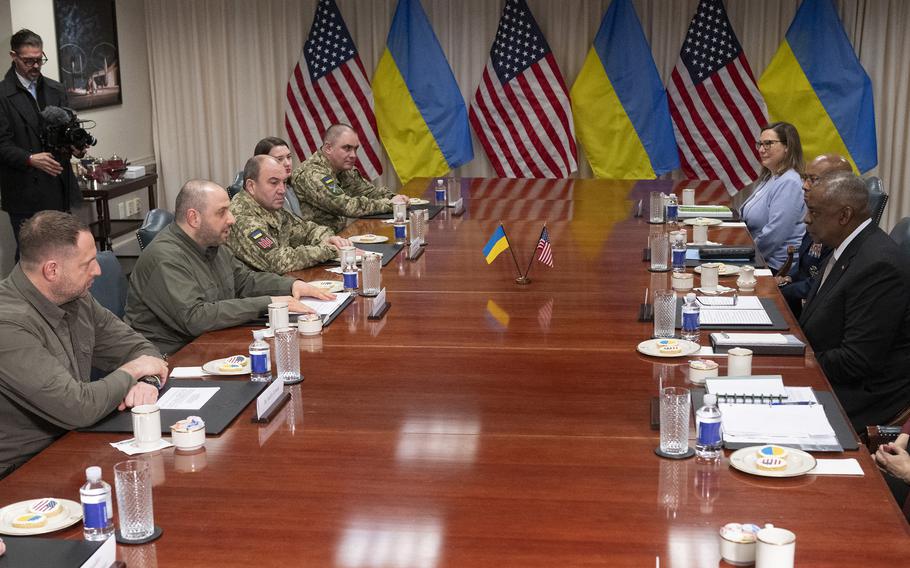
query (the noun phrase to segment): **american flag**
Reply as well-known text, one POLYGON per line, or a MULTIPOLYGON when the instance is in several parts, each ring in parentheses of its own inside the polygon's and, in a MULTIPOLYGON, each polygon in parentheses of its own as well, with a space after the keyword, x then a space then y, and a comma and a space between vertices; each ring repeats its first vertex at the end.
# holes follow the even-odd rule
POLYGON ((366 179, 376 179, 382 172, 380 157, 381 147, 378 140, 371 87, 352 38, 334 0, 319 0, 311 29, 298 62, 294 68, 286 89, 285 125, 290 141, 301 161, 321 147, 323 133, 334 123, 347 123, 358 133, 362 151, 358 157, 357 167, 366 179))
POLYGON ((548 230, 545 225, 541 233, 537 247, 537 260, 551 268, 554 266, 550 240, 548 230))
POLYGON ((759 160, 754 144, 767 120, 765 103, 759 91, 750 67, 726 14, 722 0, 701 0, 692 19, 677 63, 672 73, 668 89, 670 108, 683 171, 687 177, 695 179, 715 179, 723 181, 731 194, 755 180, 759 172, 759 160))
POLYGON ((498 176, 502 178, 565 178, 577 169, 574 128, 568 92, 551 50, 525 0, 506 0, 488 61, 471 105, 470 122, 498 176))

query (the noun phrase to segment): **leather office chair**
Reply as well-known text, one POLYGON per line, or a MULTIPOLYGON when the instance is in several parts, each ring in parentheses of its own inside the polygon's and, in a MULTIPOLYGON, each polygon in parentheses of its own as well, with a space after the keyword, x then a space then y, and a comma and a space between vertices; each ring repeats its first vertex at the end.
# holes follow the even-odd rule
POLYGON ((96 277, 90 289, 92 296, 104 307, 113 313, 119 318, 123 319, 127 292, 127 281, 120 264, 113 251, 101 251, 96 255, 101 269, 101 275, 96 277))
POLYGON ((136 232, 137 239, 141 250, 148 246, 161 230, 174 221, 174 215, 170 212, 164 209, 155 208, 149 211, 146 216, 143 224, 136 232))
POLYGON ((905 217, 898 222, 893 228, 890 233, 891 237, 906 254, 910 255, 910 217, 905 217))
POLYGON ((879 225, 889 198, 888 194, 884 191, 883 184, 880 178, 873 176, 864 179, 864 183, 869 191, 869 211, 874 224, 879 225))
POLYGON ((243 190, 243 171, 240 171, 235 177, 233 183, 226 188, 230 199, 233 199, 236 194, 243 190))

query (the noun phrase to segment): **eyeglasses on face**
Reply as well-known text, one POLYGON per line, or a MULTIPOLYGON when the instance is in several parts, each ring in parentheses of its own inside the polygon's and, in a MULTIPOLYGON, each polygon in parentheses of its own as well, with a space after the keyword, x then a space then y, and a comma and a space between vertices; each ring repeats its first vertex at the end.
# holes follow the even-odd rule
POLYGON ((47 63, 48 59, 46 55, 42 53, 42 57, 38 57, 26 58, 22 57, 17 54, 16 56, 22 63, 28 67, 31 67, 36 65, 41 66, 47 63))
POLYGON ((767 141, 758 140, 755 144, 756 149, 760 149, 763 147, 768 150, 775 144, 783 143, 778 140, 765 140, 767 141))

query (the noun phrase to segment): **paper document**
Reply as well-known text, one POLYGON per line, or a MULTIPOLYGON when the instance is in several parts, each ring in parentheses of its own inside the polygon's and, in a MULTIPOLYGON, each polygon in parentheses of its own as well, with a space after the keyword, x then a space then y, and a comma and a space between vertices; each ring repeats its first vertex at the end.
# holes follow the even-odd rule
POLYGON ((301 298, 300 302, 316 311, 316 313, 322 316, 326 316, 331 314, 344 302, 352 295, 348 292, 334 294, 336 295, 335 300, 318 300, 309 298, 305 299, 301 298))
POLYGON ((839 446, 836 435, 827 418, 822 405, 727 404, 722 402, 719 406, 721 413, 725 442, 764 444, 771 443, 809 448, 839 446))
POLYGON ((720 333, 711 335, 716 337, 716 345, 785 345, 789 343, 788 339, 784 334, 778 333, 720 333))
POLYGON ((698 299, 702 311, 718 309, 753 310, 765 310, 759 298, 755 296, 738 296, 735 305, 732 304, 732 297, 723 297, 699 296, 698 299))
POLYGON ((168 377, 170 379, 193 378, 206 376, 211 374, 203 370, 202 367, 174 367, 171 371, 168 377))
POLYGON ((737 297, 736 303, 732 304, 732 297, 719 297, 699 296, 700 308, 700 323, 707 325, 771 325, 772 321, 765 310, 758 297, 752 296, 745 296, 737 297))
POLYGON ((166 391, 159 399, 157 403, 158 407, 163 410, 169 409, 192 410, 199 410, 213 397, 220 387, 173 387, 166 391))
POLYGON ((721 397, 770 398, 783 398, 788 396, 788 392, 784 386, 781 375, 772 375, 732 378, 727 377, 717 378, 707 378, 705 384, 706 392, 721 397))
POLYGON ((809 474, 820 475, 865 475, 862 469, 856 458, 849 458, 847 459, 817 459, 815 468, 809 472, 809 474))
POLYGON ((730 227, 736 227, 745 228, 746 226, 745 222, 722 222, 719 227, 725 227, 723 228, 730 227))

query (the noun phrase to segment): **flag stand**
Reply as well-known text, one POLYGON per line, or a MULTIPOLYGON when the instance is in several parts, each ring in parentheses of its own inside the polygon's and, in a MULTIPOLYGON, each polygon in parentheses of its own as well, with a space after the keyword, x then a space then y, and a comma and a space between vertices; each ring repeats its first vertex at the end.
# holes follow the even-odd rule
POLYGON ((521 276, 517 278, 516 277, 515 282, 518 284, 522 285, 526 285, 531 283, 531 280, 526 276, 521 276))
MULTIPOLYGON (((512 257, 519 275, 519 277, 515 279, 516 284, 525 285, 531 282, 525 275, 523 275, 518 264, 514 251, 510 243, 509 250, 512 257)), ((508 242, 508 237, 505 230, 504 226, 500 219, 500 226, 503 230, 503 234, 508 242)))

